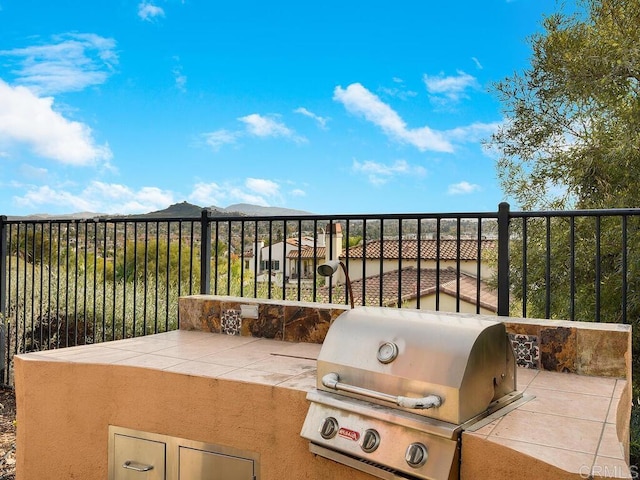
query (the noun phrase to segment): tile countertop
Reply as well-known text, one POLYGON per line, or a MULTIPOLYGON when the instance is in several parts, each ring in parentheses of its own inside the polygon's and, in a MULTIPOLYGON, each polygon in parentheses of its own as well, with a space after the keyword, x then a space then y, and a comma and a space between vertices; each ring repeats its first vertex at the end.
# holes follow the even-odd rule
MULTIPOLYGON (((587 464, 595 471, 599 468, 623 473, 617 478, 631 478, 624 456, 623 448, 616 435, 616 408, 626 381, 612 378, 592 377, 519 368, 517 374, 518 390, 535 397, 511 412, 474 432, 464 434, 477 436, 532 456, 570 472, 582 475, 587 464)), ((205 332, 177 330, 143 337, 27 354, 20 357, 33 360, 110 364, 142 367, 191 375, 211 377, 269 385, 308 391, 316 387, 316 360, 321 348, 319 344, 295 343, 250 337, 222 335, 205 332)))

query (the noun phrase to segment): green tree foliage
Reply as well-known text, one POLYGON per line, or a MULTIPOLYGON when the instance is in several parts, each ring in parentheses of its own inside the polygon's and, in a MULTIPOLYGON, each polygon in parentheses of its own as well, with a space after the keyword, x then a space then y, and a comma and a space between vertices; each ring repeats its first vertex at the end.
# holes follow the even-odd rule
MULTIPOLYGON (((640 3, 636 0, 582 0, 577 13, 570 15, 558 13, 544 19, 542 32, 531 38, 532 56, 530 68, 498 83, 495 89, 504 106, 506 120, 489 144, 500 156, 496 166, 503 191, 524 210, 549 209, 583 209, 640 207, 640 191, 637 178, 640 172, 640 3)), ((555 219, 549 224, 539 219, 528 222, 526 236, 522 226, 515 226, 519 241, 514 243, 512 278, 516 300, 527 299, 528 316, 545 316, 583 320, 621 321, 624 270, 621 240, 623 229, 620 219, 602 218, 599 241, 596 234, 598 226, 593 218, 578 218, 573 224, 567 219, 555 219), (523 265, 531 282, 523 286, 523 265), (522 249, 522 239, 527 241, 526 258, 522 249), (569 245, 575 245, 575 257, 570 255, 569 245), (600 291, 599 310, 595 305, 600 291), (569 301, 573 292, 575 301, 569 301)), ((640 374, 640 338, 639 334, 640 300, 636 292, 640 291, 640 226, 631 218, 626 226, 628 259, 627 282, 627 318, 634 323, 634 378, 640 374)), ((634 411, 632 425, 632 455, 637 461, 640 453, 640 412, 634 411)))
POLYGON ((200 270, 199 258, 192 257, 190 248, 174 243, 167 245, 166 241, 149 240, 145 245, 145 241, 127 241, 126 248, 119 249, 115 264, 115 273, 112 265, 106 264, 105 272, 108 280, 131 282, 135 280, 143 281, 150 276, 155 277, 157 272, 158 281, 176 284, 179 277, 182 282, 188 281, 190 277, 199 280, 200 270))
POLYGON ((498 175, 504 191, 524 209, 545 208, 606 208, 640 206, 640 191, 637 187, 637 174, 640 169, 640 53, 640 4, 637 0, 586 0, 581 3, 585 11, 571 16, 560 14, 551 15, 543 21, 544 31, 531 39, 533 54, 530 68, 497 84, 496 90, 505 108, 507 121, 493 137, 491 143, 501 154, 498 164, 498 175))

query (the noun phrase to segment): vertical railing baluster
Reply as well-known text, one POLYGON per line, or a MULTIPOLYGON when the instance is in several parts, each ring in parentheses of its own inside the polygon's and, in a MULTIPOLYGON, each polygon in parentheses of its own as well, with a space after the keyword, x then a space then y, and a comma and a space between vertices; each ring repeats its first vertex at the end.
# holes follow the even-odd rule
POLYGON ((510 236, 509 232, 510 210, 509 203, 503 202, 499 204, 498 215, 498 313, 499 316, 509 316, 509 311, 510 267, 509 250, 510 236))
POLYGON ((527 257, 528 253, 528 222, 526 217, 523 217, 522 220, 523 221, 522 226, 522 313, 523 317, 527 317, 527 288, 528 261, 527 257))
POLYGON ((601 245, 601 216, 597 215, 596 218, 596 233, 595 231, 596 239, 595 262, 595 321, 600 323, 601 315, 601 245))
POLYGON ((628 230, 628 216, 623 214, 622 219, 622 290, 622 317, 621 319, 622 323, 628 323, 627 315, 628 277, 628 242, 627 238, 628 230))
POLYGON ((379 297, 378 302, 379 306, 384 306, 383 293, 383 289, 384 259, 386 255, 385 243, 384 232, 384 219, 380 219, 380 247, 379 270, 379 297))
POLYGON ((546 230, 545 251, 546 252, 545 259, 545 318, 549 319, 551 315, 551 258, 552 260, 551 251, 551 218, 548 216, 545 217, 546 230))
POLYGON ((435 310, 438 311, 440 310, 440 298, 441 276, 441 219, 439 216, 436 221, 436 271, 435 300, 435 310))
POLYGON ((569 314, 570 320, 575 320, 575 297, 576 287, 575 280, 576 267, 575 244, 575 217, 573 214, 570 218, 570 238, 569 240, 570 256, 570 313, 569 314))
POLYGON ((402 308, 402 279, 403 257, 403 223, 402 219, 398 219, 398 275, 397 308, 402 308))
MULTIPOLYGON (((200 269, 200 294, 210 294, 211 268, 211 226, 209 218, 209 213, 208 209, 203 209, 201 213, 200 226, 200 236, 201 246, 200 244, 201 253, 200 258, 201 262, 200 269)), ((217 294, 217 261, 216 263, 216 292, 217 294)), ((217 253, 217 226, 216 228, 216 257, 217 253)), ((192 244, 192 251, 193 249, 193 242, 192 244)))

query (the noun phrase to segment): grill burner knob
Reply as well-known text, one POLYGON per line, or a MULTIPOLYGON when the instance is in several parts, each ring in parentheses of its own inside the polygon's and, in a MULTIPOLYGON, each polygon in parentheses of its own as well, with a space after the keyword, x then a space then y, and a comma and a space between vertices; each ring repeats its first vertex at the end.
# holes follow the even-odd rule
POLYGON ((336 434, 338 430, 338 424, 337 420, 333 417, 325 417, 322 421, 319 431, 321 435, 324 439, 329 439, 333 438, 336 434))
POLYGON ((421 467, 427 461, 428 455, 427 447, 421 443, 411 443, 407 449, 405 455, 405 459, 408 465, 414 468, 421 467))
POLYGON ((369 453, 375 451, 378 447, 380 443, 380 438, 379 434, 376 430, 372 429, 367 429, 364 433, 361 443, 361 448, 364 452, 369 453))

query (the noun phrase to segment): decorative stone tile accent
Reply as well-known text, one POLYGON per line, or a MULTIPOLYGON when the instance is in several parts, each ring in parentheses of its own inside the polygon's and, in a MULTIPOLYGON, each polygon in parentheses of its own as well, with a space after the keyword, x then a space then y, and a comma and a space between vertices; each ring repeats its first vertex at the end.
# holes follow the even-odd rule
POLYGON ((576 373, 576 357, 577 353, 576 340, 576 328, 557 327, 555 328, 541 328, 539 337, 540 357, 541 367, 543 370, 576 373))
POLYGON ((509 338, 513 347, 517 365, 522 367, 535 369, 539 369, 539 352, 538 337, 533 335, 509 334, 509 338))
POLYGON ((239 310, 227 309, 222 312, 221 321, 221 332, 228 335, 241 335, 241 330, 242 324, 241 311, 239 310))
POLYGON ((329 310, 324 310, 291 306, 286 306, 285 311, 284 339, 288 341, 304 342, 309 343, 322 343, 329 328, 332 318, 329 310))
POLYGON ((261 303, 258 307, 258 319, 243 319, 242 331, 242 335, 249 336, 282 340, 284 331, 284 305, 267 303, 261 303))
POLYGON ((577 334, 578 353, 577 358, 577 370, 579 374, 598 376, 609 376, 623 378, 628 378, 627 373, 631 354, 630 335, 625 332, 606 332, 606 336, 601 330, 579 330, 577 334))

